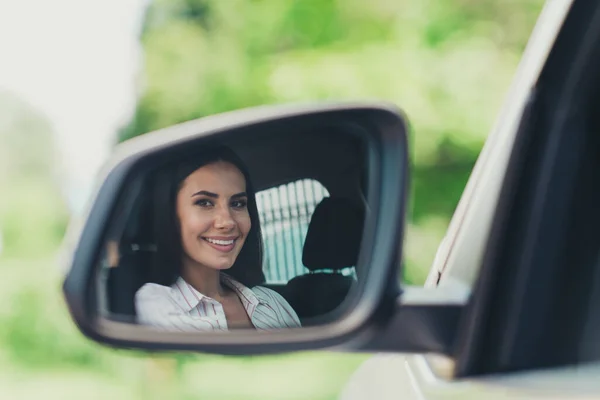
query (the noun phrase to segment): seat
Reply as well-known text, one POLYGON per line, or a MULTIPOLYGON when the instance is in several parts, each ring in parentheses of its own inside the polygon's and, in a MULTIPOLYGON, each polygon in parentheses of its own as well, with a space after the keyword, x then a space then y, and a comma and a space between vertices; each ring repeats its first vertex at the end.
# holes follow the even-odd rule
POLYGON ((127 249, 122 249, 118 266, 110 269, 108 275, 107 282, 108 307, 112 318, 120 318, 126 320, 135 320, 136 315, 134 298, 137 291, 141 286, 150 280, 149 276, 147 271, 152 259, 153 253, 152 246, 142 246, 134 244, 127 249))
POLYGON ((355 266, 357 262, 362 235, 364 213, 361 209, 347 199, 329 197, 322 200, 316 207, 310 222, 303 250, 302 260, 304 265, 310 272, 306 275, 298 276, 289 281, 285 288, 286 298, 298 315, 304 325, 309 320, 335 310, 344 300, 355 281, 353 277, 342 274, 340 270, 355 266))
POLYGON ((151 196, 144 196, 140 195, 133 207, 126 229, 119 245, 118 264, 109 269, 106 284, 106 292, 108 303, 108 309, 113 319, 135 320, 136 316, 134 297, 137 290, 144 284, 152 281, 150 268, 154 256, 155 246, 152 240, 153 228, 152 207, 151 196))

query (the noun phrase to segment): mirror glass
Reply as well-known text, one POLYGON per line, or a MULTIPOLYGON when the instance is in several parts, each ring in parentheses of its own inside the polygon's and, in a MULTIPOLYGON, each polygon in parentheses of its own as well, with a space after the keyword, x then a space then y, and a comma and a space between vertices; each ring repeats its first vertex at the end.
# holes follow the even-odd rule
POLYGON ((363 276, 357 264, 368 203, 368 148, 363 137, 342 127, 326 126, 285 132, 247 132, 206 138, 156 154, 141 163, 130 176, 114 212, 98 262, 95 297, 99 316, 110 320, 176 332, 227 332, 233 329, 252 329, 265 331, 313 326, 331 322, 348 310, 363 276))

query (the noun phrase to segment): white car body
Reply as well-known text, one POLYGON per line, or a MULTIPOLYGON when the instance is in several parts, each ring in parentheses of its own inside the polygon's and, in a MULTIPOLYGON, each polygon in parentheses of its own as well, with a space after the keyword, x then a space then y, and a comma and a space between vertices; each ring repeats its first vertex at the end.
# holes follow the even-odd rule
MULTIPOLYGON (((494 128, 485 144, 454 214, 446 235, 439 248, 425 285, 429 287, 444 286, 462 291, 471 289, 479 271, 503 181, 515 140, 518 126, 530 92, 534 86, 551 50, 560 29, 572 4, 572 0, 550 0, 546 4, 537 22, 494 128)), ((480 398, 488 400, 499 399, 543 399, 558 398, 581 399, 600 398, 600 363, 560 368, 481 377, 458 380, 453 379, 454 362, 451 358, 435 355, 413 354, 377 354, 365 362, 352 376, 340 396, 341 400, 370 399, 463 399, 480 398)))

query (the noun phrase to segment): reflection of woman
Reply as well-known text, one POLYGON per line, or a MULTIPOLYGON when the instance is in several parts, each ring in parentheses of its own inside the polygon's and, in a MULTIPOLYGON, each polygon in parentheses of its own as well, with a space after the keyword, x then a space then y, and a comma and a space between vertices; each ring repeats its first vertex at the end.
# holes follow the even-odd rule
POLYGON ((255 195, 246 169, 236 155, 227 148, 219 147, 196 157, 192 160, 163 171, 157 176, 154 195, 156 226, 155 236, 157 249, 153 271, 153 283, 147 283, 138 290, 135 297, 136 312, 140 323, 168 329, 186 331, 208 331, 238 328, 274 329, 301 326, 296 313, 279 293, 256 285, 263 281, 262 264, 262 243, 255 195))

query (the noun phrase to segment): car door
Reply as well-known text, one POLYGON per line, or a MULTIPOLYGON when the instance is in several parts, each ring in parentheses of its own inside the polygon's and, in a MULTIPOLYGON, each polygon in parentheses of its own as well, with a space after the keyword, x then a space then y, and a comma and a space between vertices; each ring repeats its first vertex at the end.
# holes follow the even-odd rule
MULTIPOLYGON (((494 128, 488 138, 477 161, 459 202, 445 236, 439 246, 425 285, 432 288, 442 288, 470 294, 480 271, 505 178, 514 148, 518 129, 523 117, 527 115, 527 102, 548 57, 562 25, 570 9, 571 1, 550 1, 545 6, 538 20, 494 128)), ((483 391, 482 382, 472 381, 454 382, 452 378, 456 365, 455 360, 448 357, 418 354, 408 355, 378 354, 366 361, 351 378, 340 397, 345 400, 372 397, 383 399, 388 398, 420 399, 427 398, 455 398, 468 394, 490 398, 502 396, 506 393, 486 385, 483 391)), ((530 379, 532 388, 536 382, 545 382, 550 378, 540 375, 530 379)), ((515 390, 515 396, 524 394, 515 390)), ((535 392, 527 394, 533 396, 535 392)))

